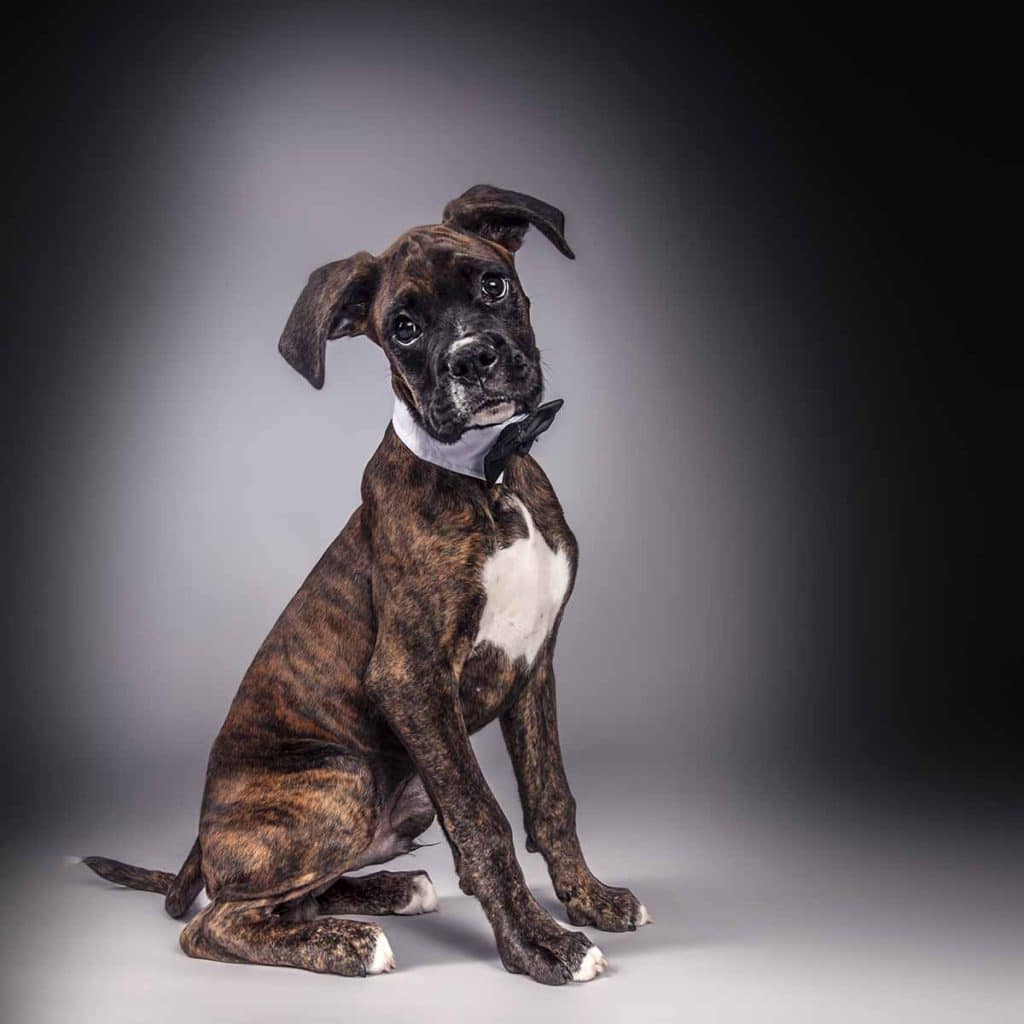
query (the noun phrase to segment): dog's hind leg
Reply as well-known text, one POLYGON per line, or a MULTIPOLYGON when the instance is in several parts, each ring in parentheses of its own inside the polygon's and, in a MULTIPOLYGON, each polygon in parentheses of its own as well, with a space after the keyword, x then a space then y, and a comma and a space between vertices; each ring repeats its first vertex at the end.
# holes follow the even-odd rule
POLYGON ((396 965, 387 939, 379 925, 317 915, 316 894, 326 891, 347 871, 355 870, 379 833, 381 815, 373 773, 364 763, 347 755, 331 754, 304 765, 249 762, 217 767, 208 777, 200 830, 203 877, 213 902, 193 919, 181 934, 181 947, 190 956, 227 962, 295 967, 318 972, 357 976, 387 972, 396 965))
POLYGON ((380 871, 366 876, 342 877, 315 899, 319 914, 413 915, 436 911, 438 904, 437 893, 427 873, 423 871, 403 872, 380 871))
POLYGON ((192 957, 224 962, 294 967, 316 972, 352 976, 379 974, 394 969, 395 959, 383 930, 376 924, 326 917, 309 921, 293 919, 290 915, 277 913, 274 904, 216 900, 198 914, 182 932, 179 942, 185 953, 192 957))

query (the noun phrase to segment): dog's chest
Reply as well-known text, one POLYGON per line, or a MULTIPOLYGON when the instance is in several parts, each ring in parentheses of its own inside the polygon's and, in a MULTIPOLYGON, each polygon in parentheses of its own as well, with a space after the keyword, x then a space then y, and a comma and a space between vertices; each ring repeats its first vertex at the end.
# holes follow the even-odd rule
POLYGON ((510 494, 510 504, 522 518, 519 531, 525 523, 526 535, 517 537, 490 554, 482 566, 481 579, 483 602, 474 648, 489 644, 503 652, 510 661, 530 667, 549 635, 566 596, 571 580, 571 565, 566 551, 559 546, 552 547, 541 533, 524 503, 510 494))

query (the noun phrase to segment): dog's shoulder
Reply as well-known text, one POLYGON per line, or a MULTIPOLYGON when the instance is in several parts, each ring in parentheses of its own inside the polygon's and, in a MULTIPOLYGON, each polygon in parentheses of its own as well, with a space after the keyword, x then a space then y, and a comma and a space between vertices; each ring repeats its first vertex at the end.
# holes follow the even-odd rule
POLYGON ((578 554, 576 538, 567 522, 563 508, 547 475, 536 459, 529 455, 518 455, 510 460, 505 473, 503 487, 523 502, 537 527, 550 545, 567 551, 574 565, 578 554))
POLYGON ((362 482, 363 524, 373 555, 376 569, 389 580, 421 573, 427 578, 457 580, 464 570, 471 570, 486 552, 493 521, 487 496, 476 480, 459 476, 416 457, 400 442, 390 426, 366 468, 362 482))

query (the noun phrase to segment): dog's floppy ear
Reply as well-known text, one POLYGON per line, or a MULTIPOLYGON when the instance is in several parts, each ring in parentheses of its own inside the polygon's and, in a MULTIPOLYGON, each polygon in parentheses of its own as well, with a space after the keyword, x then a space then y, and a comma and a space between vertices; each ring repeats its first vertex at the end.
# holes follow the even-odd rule
POLYGON ((318 390, 323 387, 326 341, 343 336, 354 336, 365 333, 370 309, 379 280, 379 270, 376 259, 365 250, 345 259, 329 263, 313 271, 290 314, 278 345, 281 355, 318 390))
POLYGON ((442 223, 496 242, 512 252, 518 251, 530 225, 536 226, 568 259, 576 258, 564 237, 564 216, 561 211, 540 200, 527 195, 487 185, 475 185, 445 206, 442 223))

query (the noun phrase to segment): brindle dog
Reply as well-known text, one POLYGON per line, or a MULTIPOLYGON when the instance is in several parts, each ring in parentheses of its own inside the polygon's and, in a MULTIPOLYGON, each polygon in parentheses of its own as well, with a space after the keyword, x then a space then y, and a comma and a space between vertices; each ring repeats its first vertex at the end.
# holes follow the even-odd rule
MULTIPOLYGON (((177 876, 90 857, 88 866, 112 882, 166 894, 166 909, 183 917, 204 885, 212 901, 185 926, 180 942, 187 955, 229 962, 281 965, 346 975, 378 974, 395 966, 381 927, 331 915, 425 912, 437 907, 433 886, 424 872, 347 874, 409 851, 437 814, 452 851, 462 890, 478 898, 493 928, 505 969, 551 984, 593 979, 605 966, 604 957, 584 934, 562 928, 532 896, 516 858, 510 826, 481 772, 468 737, 497 717, 515 768, 530 850, 542 853, 571 923, 613 931, 633 930, 650 919, 631 891, 599 882, 583 859, 559 744, 552 659, 559 622, 575 576, 578 547, 549 481, 533 457, 515 455, 494 487, 416 457, 389 426, 363 477, 361 504, 277 621, 248 670, 211 752, 197 841, 177 876)), ((410 229, 378 257, 362 252, 314 271, 291 314, 278 347, 286 360, 317 388, 322 387, 327 339, 366 334, 390 360, 393 389, 430 437, 450 443, 473 427, 537 408, 543 386, 539 355, 513 258, 531 224, 571 258, 561 212, 530 196, 478 185, 447 205, 441 224, 410 229)))

